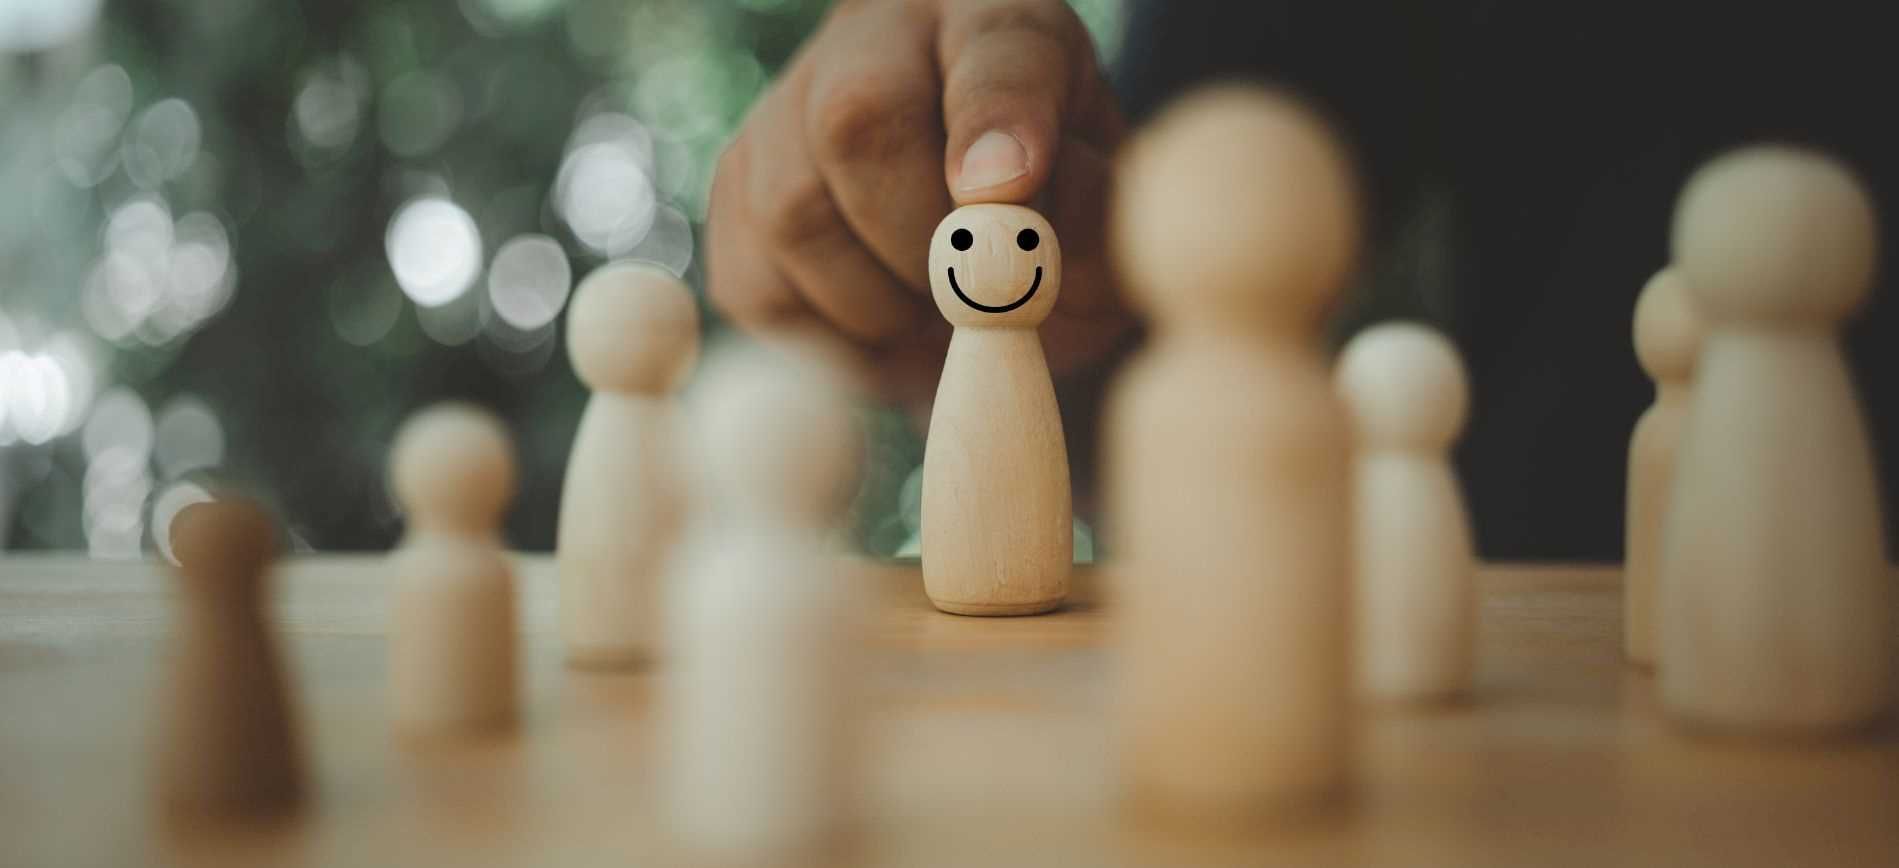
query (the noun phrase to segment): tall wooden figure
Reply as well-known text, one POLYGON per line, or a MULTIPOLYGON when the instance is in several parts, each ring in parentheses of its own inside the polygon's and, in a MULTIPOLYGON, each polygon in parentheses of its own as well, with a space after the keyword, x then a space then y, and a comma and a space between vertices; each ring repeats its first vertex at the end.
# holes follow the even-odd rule
POLYGON ((1141 815, 1225 826, 1319 806, 1344 788, 1352 739, 1349 655, 1350 422, 1332 384, 1319 323, 1355 261, 1358 220, 1354 178, 1338 143, 1315 116, 1290 100, 1249 89, 1225 88, 1201 93, 1170 109, 1124 153, 1118 175, 1114 244, 1131 298, 1147 311, 1154 328, 1150 345, 1116 382, 1107 419, 1108 538, 1117 554, 1112 583, 1121 657, 1118 707, 1130 800, 1141 815))
POLYGON ((615 263, 598 269, 580 284, 567 316, 570 353, 576 372, 593 392, 575 438, 562 495, 556 554, 560 584, 560 624, 568 664, 579 667, 619 667, 638 663, 656 652, 662 577, 679 535, 683 509, 676 479, 675 393, 698 355, 699 316, 691 291, 669 272, 639 263, 615 263))
POLYGON ((263 508, 239 498, 193 505, 179 513, 172 527, 172 546, 180 563, 173 665, 161 711, 159 743, 154 748, 160 816, 173 823, 279 815, 296 808, 305 796, 302 762, 293 709, 278 650, 265 615, 270 568, 277 554, 276 530, 263 508))
POLYGON ((726 346, 714 352, 687 402, 694 436, 685 451, 695 516, 667 602, 667 666, 660 683, 668 790, 667 809, 672 832, 702 865, 841 865, 857 815, 863 704, 863 595, 829 543, 857 488, 864 443, 851 407, 852 378, 833 361, 838 352, 800 341, 726 346))
POLYGON ((1655 665, 1655 604, 1658 563, 1661 553, 1661 534, 1692 387, 1693 370, 1701 343, 1701 325, 1678 275, 1671 268, 1654 275, 1639 297, 1634 316, 1634 341, 1638 361, 1655 383, 1656 402, 1640 417, 1632 434, 1628 455, 1624 579, 1624 649, 1629 661, 1641 666, 1655 665))
POLYGON ((938 227, 931 242, 929 263, 934 301, 955 329, 933 407, 924 465, 921 526, 922 566, 927 595, 938 609, 956 614, 1000 616, 1037 614, 1057 608, 1067 594, 1072 553, 1072 518, 1067 457, 1059 411, 1037 328, 1053 308, 1061 288, 1061 247, 1047 221, 1026 207, 983 203, 954 210, 938 227))
POLYGON ((1473 674, 1477 608, 1472 533, 1448 452, 1464 424, 1468 403, 1467 377, 1455 346, 1439 332, 1410 322, 1376 325, 1356 335, 1344 349, 1337 370, 1338 390, 1352 412, 1356 430, 1355 471, 1356 667, 1360 696, 1378 702, 1442 701, 1468 692, 1473 674))
POLYGON ((420 411, 403 424, 390 451, 390 486, 408 517, 404 538, 389 559, 394 595, 388 641, 390 717, 399 734, 406 737, 462 736, 508 730, 517 722, 516 616, 513 568, 501 541, 500 524, 517 483, 511 438, 502 423, 486 411, 470 405, 442 404, 420 411))
POLYGON ((1867 296, 1875 269, 1876 233, 1872 204, 1850 171, 1824 156, 1785 147, 1756 147, 1722 156, 1695 173, 1682 194, 1673 225, 1673 259, 1707 327, 1666 523, 1659 603, 1659 695, 1667 713, 1694 728, 1811 735, 1832 734, 1867 724, 1888 708, 1893 690, 1894 588, 1883 550, 1881 509, 1867 432, 1838 338, 1839 325, 1867 296))

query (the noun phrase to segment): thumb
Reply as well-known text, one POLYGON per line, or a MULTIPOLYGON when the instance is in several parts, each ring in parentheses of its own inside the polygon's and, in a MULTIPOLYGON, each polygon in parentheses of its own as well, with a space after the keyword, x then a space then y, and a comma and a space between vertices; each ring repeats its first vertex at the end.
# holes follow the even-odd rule
POLYGON ((949 190, 958 205, 976 202, 1027 202, 1036 196, 1048 181, 1077 86, 1090 86, 1096 81, 1093 50, 1085 30, 1064 3, 1003 0, 984 2, 946 2, 939 36, 939 60, 944 75, 943 106, 947 142, 944 165, 949 190))

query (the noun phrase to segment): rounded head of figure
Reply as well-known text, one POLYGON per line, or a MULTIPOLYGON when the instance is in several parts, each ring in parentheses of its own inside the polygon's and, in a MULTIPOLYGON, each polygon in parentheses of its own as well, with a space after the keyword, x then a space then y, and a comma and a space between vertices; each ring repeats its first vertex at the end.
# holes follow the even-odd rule
POLYGON ((1783 146, 1755 146, 1721 155, 1695 172, 1680 195, 1674 216, 1671 241, 1673 261, 1697 309, 1708 321, 1803 321, 1836 323, 1857 308, 1869 293, 1876 264, 1877 228, 1873 206, 1861 183, 1847 167, 1829 157, 1811 151, 1783 146))
POLYGON ((840 517, 857 491, 865 444, 852 397, 859 389, 841 351, 813 336, 759 342, 734 338, 715 348, 686 396, 686 423, 693 433, 688 443, 694 489, 706 504, 722 512, 774 516, 791 524, 823 524, 840 517))
POLYGON ((1050 313, 1061 290, 1062 267, 1060 243, 1048 222, 1038 213, 1022 206, 1003 204, 974 204, 955 209, 937 226, 929 248, 929 269, 934 301, 946 320, 954 326, 1034 328, 1050 313))
POLYGON ((1684 382, 1692 378, 1703 336, 1703 325, 1676 269, 1666 268, 1652 277, 1639 296, 1634 315, 1634 344, 1639 363, 1651 379, 1660 382, 1684 382))
POLYGON ((424 409, 405 422, 395 439, 390 458, 390 486, 406 515, 411 529, 483 536, 495 532, 517 483, 511 439, 503 424, 489 412, 468 404, 448 403, 424 409))
POLYGON ((661 394, 677 390, 698 357, 700 316, 692 291, 668 271, 645 263, 619 262, 599 267, 580 283, 570 304, 567 319, 569 355, 578 376, 591 390, 661 394))
POLYGON ((259 504, 246 498, 226 496, 221 499, 194 503, 183 508, 173 519, 169 527, 171 550, 187 583, 200 593, 244 599, 254 598, 266 567, 278 554, 277 528, 269 513, 259 504))
POLYGON ((1251 86, 1224 85, 1197 92, 1174 104, 1124 149, 1117 171, 1110 242, 1129 299, 1162 322, 1220 323, 1239 317, 1249 326, 1263 322, 1308 325, 1321 319, 1337 300, 1359 251, 1358 186, 1346 151, 1319 116, 1294 99, 1251 86))
POLYGON ((1468 387, 1463 364, 1453 344, 1438 331, 1413 323, 1388 323, 1365 329, 1348 342, 1338 363, 1336 373, 1338 392, 1352 414, 1357 435, 1364 446, 1443 449, 1452 444, 1464 426, 1468 405, 1468 387))

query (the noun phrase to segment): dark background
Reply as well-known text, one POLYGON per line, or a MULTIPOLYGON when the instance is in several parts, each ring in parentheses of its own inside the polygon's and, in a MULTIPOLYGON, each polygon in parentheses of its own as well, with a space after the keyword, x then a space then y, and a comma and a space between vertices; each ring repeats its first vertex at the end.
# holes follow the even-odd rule
MULTIPOLYGON (((1129 110, 1141 117, 1194 81, 1234 75, 1269 78, 1297 89, 1327 109, 1354 142, 1370 189, 1375 255, 1341 335, 1374 318, 1428 319, 1451 334, 1464 352, 1473 380, 1473 417, 1456 454, 1483 554, 1491 558, 1620 558, 1627 436, 1653 394, 1630 349, 1636 293, 1664 263, 1674 198, 1696 165, 1727 148, 1758 141, 1796 142, 1830 151, 1858 170, 1882 215, 1882 249, 1899 252, 1899 129, 1892 110, 1899 69, 1887 29, 1871 5, 1655 3, 1349 2, 1137 3, 1116 76, 1129 110)), ((1886 266, 1870 303, 1848 333, 1848 350, 1878 448, 1887 503, 1899 493, 1899 286, 1886 266)), ((1895 512, 1887 510, 1888 541, 1899 535, 1895 512)))

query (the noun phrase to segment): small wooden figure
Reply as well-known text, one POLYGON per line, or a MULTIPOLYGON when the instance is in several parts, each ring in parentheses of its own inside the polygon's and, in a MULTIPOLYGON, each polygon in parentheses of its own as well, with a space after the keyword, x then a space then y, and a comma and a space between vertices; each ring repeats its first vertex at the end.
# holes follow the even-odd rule
POLYGON ((1876 261, 1875 215, 1868 196, 1848 169, 1821 154, 1784 147, 1753 147, 1719 157, 1696 173, 1683 191, 1673 226, 1673 261, 1707 327, 1664 529, 1658 605, 1659 695, 1667 713, 1694 728, 1800 735, 1828 735, 1867 724, 1889 708, 1894 684, 1894 588, 1883 550, 1881 507, 1866 427, 1840 346, 1839 325, 1868 296, 1876 261))
POLYGON ((1663 269, 1650 280, 1638 299, 1634 317, 1634 342, 1638 361, 1656 385, 1656 400, 1637 422, 1629 445, 1627 495, 1625 516, 1624 653, 1633 664, 1652 667, 1655 662, 1655 604, 1658 561, 1661 553, 1661 533, 1691 391, 1694 367, 1702 340, 1702 325, 1675 270, 1663 269))
POLYGON ((1355 336, 1344 350, 1337 371, 1338 390, 1353 414, 1356 433, 1355 621, 1357 681, 1360 696, 1376 701, 1414 702, 1453 699, 1468 692, 1472 680, 1477 613, 1474 554, 1469 521, 1448 453, 1464 424, 1468 402, 1466 375, 1455 347, 1439 332, 1414 323, 1376 325, 1355 336))
POLYGON ((676 479, 675 394, 697 357, 700 315, 690 290, 666 270, 633 262, 604 265, 581 283, 568 311, 568 345, 575 371, 593 392, 575 438, 563 490, 556 554, 560 584, 561 630, 569 665, 587 667, 619 667, 637 663, 655 654, 662 575, 677 539, 683 509, 676 479))
POLYGON ((516 483, 510 438, 499 420, 473 406, 448 404, 427 409, 408 420, 396 437, 390 460, 391 485, 407 516, 406 535, 389 562, 395 591, 389 638, 390 715, 398 732, 411 736, 456 735, 510 728, 516 717, 516 618, 512 568, 500 542, 499 525, 516 483))
POLYGON ((230 497, 187 507, 177 515, 171 527, 172 549, 180 565, 170 677, 162 700, 159 741, 154 750, 159 807, 167 821, 217 820, 281 815, 299 806, 305 794, 299 738, 277 646, 263 610, 268 600, 268 574, 277 554, 276 529, 265 511, 254 502, 230 497))
POLYGON ((1118 172, 1113 241, 1128 292, 1152 319, 1152 342, 1115 384, 1107 419, 1108 541, 1116 555, 1112 581, 1121 663, 1119 694, 1127 784, 1140 814, 1222 825, 1311 808, 1341 792, 1347 775, 1352 729, 1348 635, 1351 525, 1350 422, 1333 389, 1319 324, 1355 263, 1358 221, 1354 177, 1338 142, 1314 114, 1287 98, 1232 85, 1189 96, 1125 149, 1118 172))
POLYGON ((955 328, 932 410, 924 463, 921 520, 921 558, 926 591, 936 608, 959 615, 1034 615, 1057 608, 1067 596, 1073 549, 1069 470, 1059 411, 1037 328, 1053 308, 1061 289, 1061 248, 1049 223, 1030 209, 1012 205, 984 204, 960 207, 942 221, 931 240, 929 263, 934 300, 943 315, 955 328))
POLYGON ((864 586, 852 583, 827 541, 855 491, 864 448, 844 376, 822 355, 795 345, 749 344, 716 350, 686 402, 693 437, 687 453, 695 516, 668 599, 667 660, 661 705, 667 742, 670 826, 687 850, 726 864, 838 864, 830 855, 847 844, 857 796, 855 755, 862 732, 860 701, 864 586))

